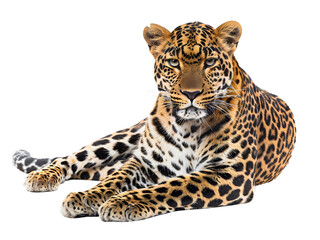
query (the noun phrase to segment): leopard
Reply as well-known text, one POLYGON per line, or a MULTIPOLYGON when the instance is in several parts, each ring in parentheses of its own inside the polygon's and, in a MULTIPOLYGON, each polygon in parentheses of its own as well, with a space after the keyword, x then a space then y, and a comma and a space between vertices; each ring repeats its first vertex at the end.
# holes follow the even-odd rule
POLYGON ((96 186, 85 191, 70 193, 61 204, 61 212, 65 217, 72 218, 91 216, 99 216, 102 221, 135 221, 181 210, 211 208, 248 203, 253 199, 255 187, 274 180, 289 163, 296 140, 296 127, 292 111, 282 99, 256 86, 250 77, 239 65, 234 55, 242 32, 242 26, 236 21, 228 21, 216 28, 200 22, 192 22, 178 26, 171 32, 162 26, 154 24, 144 28, 143 36, 155 61, 154 68, 154 78, 158 91, 156 102, 148 117, 133 126, 108 135, 97 140, 68 156, 53 158, 34 158, 25 150, 17 151, 12 158, 16 167, 28 175, 24 184, 29 192, 43 192, 57 190, 60 184, 71 179, 99 180, 96 186))

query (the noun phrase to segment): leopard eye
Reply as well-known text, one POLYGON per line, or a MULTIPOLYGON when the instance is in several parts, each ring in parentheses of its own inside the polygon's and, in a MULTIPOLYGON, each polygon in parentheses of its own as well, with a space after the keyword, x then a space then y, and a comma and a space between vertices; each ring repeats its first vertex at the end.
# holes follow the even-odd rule
POLYGON ((169 65, 173 67, 179 67, 179 61, 176 59, 169 59, 168 62, 169 65))
POLYGON ((209 67, 214 65, 216 61, 216 59, 212 58, 208 58, 210 59, 206 59, 205 64, 205 65, 209 67))

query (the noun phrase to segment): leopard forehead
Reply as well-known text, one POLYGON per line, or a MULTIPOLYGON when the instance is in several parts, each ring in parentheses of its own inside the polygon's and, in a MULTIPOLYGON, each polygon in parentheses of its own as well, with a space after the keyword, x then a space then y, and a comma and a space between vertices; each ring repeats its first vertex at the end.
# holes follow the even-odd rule
POLYGON ((201 23, 202 22, 194 22, 190 23, 184 24, 174 29, 172 33, 171 34, 171 40, 172 44, 178 47, 189 46, 194 46, 198 45, 200 47, 205 47, 209 45, 214 39, 214 28, 209 25, 201 23))
POLYGON ((198 22, 192 22, 180 26, 172 31, 170 39, 168 43, 168 47, 164 52, 168 54, 174 56, 179 56, 183 59, 188 63, 198 63, 198 61, 205 57, 209 54, 214 52, 211 50, 219 48, 215 39, 214 32, 214 28, 209 25, 198 22))

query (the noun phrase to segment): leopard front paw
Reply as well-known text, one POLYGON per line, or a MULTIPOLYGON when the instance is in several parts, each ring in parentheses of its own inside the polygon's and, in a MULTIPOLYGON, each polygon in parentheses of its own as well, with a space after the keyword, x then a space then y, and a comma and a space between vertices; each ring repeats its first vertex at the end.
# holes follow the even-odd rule
POLYGON ((133 221, 145 219, 151 217, 155 215, 155 208, 148 206, 148 204, 144 202, 144 203, 130 199, 120 196, 115 196, 111 198, 99 208, 99 215, 102 221, 111 221, 120 222, 133 221))
POLYGON ((66 217, 72 218, 77 217, 94 216, 98 216, 98 210, 101 205, 108 199, 116 193, 112 190, 104 191, 99 191, 98 189, 94 189, 83 192, 74 193, 70 193, 63 202, 61 209, 62 214, 66 217))
POLYGON ((98 209, 100 205, 98 204, 93 204, 92 196, 89 194, 81 192, 77 192, 79 193, 70 193, 65 199, 62 204, 61 208, 61 212, 65 217, 72 218, 78 217, 93 216, 97 216, 98 214, 98 209))
POLYGON ((58 176, 58 171, 41 170, 43 171, 39 171, 31 172, 28 176, 24 184, 26 189, 31 192, 38 192, 53 191, 57 190, 60 184, 63 181, 61 176, 59 174, 58 176))

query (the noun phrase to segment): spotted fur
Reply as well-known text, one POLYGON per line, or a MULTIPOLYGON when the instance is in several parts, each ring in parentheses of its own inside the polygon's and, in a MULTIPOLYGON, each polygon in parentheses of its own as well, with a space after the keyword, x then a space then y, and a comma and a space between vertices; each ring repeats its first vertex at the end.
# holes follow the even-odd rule
POLYGON ((62 212, 66 217, 99 216, 104 221, 128 221, 139 220, 173 211, 224 206, 250 202, 253 197, 253 187, 270 181, 276 178, 287 164, 294 148, 296 131, 293 115, 286 103, 278 97, 257 87, 243 69, 240 68, 233 54, 238 44, 242 31, 239 23, 232 21, 223 24, 215 29, 208 25, 197 22, 189 23, 178 27, 172 32, 156 24, 152 24, 144 29, 144 37, 155 60, 155 78, 159 91, 156 103, 148 118, 134 126, 107 136, 66 157, 54 159, 50 165, 36 164, 37 159, 23 152, 15 154, 15 162, 19 169, 24 171, 35 170, 29 173, 25 184, 28 191, 53 191, 64 181, 77 178, 102 181, 96 186, 84 192, 70 193, 62 203, 62 212), (35 167, 28 170, 28 165, 35 167))

